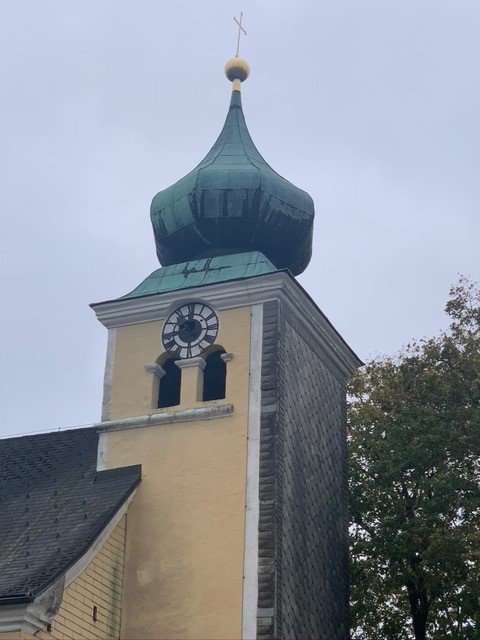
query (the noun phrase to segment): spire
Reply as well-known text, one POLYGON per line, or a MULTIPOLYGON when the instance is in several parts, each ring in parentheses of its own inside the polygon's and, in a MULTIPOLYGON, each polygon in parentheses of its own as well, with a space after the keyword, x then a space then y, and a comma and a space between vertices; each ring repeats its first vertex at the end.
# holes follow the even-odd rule
POLYGON ((314 210, 313 201, 309 195, 283 178, 268 165, 255 146, 247 128, 242 107, 240 88, 250 73, 248 62, 236 56, 225 65, 225 73, 232 84, 232 94, 229 109, 223 129, 212 148, 196 168, 172 186, 158 193, 152 201, 151 216, 159 262, 165 266, 200 258, 255 251, 261 252, 278 268, 289 269, 294 276, 300 273, 307 267, 311 254, 314 210))

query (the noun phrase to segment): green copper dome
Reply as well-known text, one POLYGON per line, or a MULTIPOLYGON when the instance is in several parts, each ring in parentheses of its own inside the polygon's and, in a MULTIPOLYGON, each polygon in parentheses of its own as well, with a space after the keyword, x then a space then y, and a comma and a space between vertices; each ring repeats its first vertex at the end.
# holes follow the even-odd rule
POLYGON ((314 207, 311 197, 276 173, 265 161, 256 148, 247 129, 242 109, 240 92, 234 86, 229 111, 223 128, 215 144, 201 163, 184 178, 156 195, 151 206, 151 217, 159 260, 162 265, 170 265, 197 259, 244 252, 260 251, 279 269, 288 268, 294 276, 300 273, 308 266, 311 255, 314 207))

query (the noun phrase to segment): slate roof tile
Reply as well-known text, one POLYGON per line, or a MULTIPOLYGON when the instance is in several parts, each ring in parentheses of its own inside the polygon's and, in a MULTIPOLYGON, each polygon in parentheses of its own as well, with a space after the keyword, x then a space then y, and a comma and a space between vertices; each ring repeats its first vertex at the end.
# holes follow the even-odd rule
POLYGON ((0 440, 0 606, 16 598, 33 599, 47 588, 64 573, 82 556, 140 482, 141 476, 141 465, 96 472, 98 435, 95 428, 87 428, 0 440))

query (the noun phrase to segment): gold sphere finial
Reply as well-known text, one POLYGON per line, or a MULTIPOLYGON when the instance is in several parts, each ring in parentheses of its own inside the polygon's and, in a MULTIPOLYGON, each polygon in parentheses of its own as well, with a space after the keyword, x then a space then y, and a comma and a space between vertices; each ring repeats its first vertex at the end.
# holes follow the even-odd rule
POLYGON ((241 82, 245 81, 248 77, 250 73, 250 68, 247 62, 243 59, 239 57, 235 56, 226 63, 225 68, 225 74, 228 79, 233 82, 237 80, 241 82))

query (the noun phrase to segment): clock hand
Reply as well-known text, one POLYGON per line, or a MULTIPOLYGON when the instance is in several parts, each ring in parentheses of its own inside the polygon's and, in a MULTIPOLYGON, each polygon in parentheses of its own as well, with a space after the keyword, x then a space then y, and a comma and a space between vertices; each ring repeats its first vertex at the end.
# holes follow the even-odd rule
POLYGON ((166 340, 168 340, 174 337, 175 336, 179 335, 180 329, 178 329, 164 334, 165 341, 166 340))

